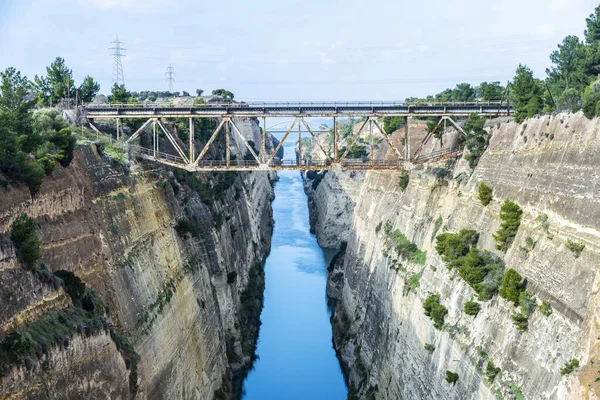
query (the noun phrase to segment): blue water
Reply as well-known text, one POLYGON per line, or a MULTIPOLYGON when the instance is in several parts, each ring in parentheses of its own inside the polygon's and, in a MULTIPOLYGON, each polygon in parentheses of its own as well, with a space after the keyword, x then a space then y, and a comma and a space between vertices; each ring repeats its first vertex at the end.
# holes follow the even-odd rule
POLYGON ((315 236, 310 234, 307 198, 303 191, 301 176, 299 172, 279 172, 280 180, 276 183, 273 207, 275 224, 272 241, 272 249, 265 266, 266 285, 264 307, 261 316, 262 325, 260 329, 257 351, 259 357, 244 383, 244 400, 325 399, 329 400, 346 399, 347 391, 343 377, 332 343, 332 337, 326 293, 327 264, 333 254, 318 247, 315 236))

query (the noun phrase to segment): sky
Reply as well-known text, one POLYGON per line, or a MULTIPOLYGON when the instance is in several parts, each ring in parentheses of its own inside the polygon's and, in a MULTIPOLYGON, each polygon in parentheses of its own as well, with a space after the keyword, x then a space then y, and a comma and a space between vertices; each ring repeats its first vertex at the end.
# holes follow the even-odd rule
POLYGON ((64 57, 78 85, 87 74, 101 83, 101 93, 108 93, 112 84, 113 62, 109 48, 117 34, 127 50, 122 60, 126 85, 129 90, 169 90, 164 74, 171 63, 176 73, 174 90, 194 93, 199 87, 207 93, 218 88, 229 89, 239 100, 252 101, 302 101, 336 100, 391 101, 437 93, 460 82, 506 81, 512 78, 519 63, 527 64, 542 79, 550 63, 549 56, 566 35, 583 36, 586 18, 599 3, 588 0, 507 0, 492 2, 477 0, 424 0, 416 1, 394 0, 253 0, 0 0, 0 70, 13 66, 32 79, 35 74, 45 74, 45 68, 58 56, 64 57))

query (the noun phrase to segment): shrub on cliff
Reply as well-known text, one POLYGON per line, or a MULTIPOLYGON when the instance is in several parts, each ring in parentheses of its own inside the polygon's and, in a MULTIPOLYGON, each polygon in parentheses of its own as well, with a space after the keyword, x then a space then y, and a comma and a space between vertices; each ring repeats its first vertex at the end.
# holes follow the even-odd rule
POLYGON ((480 304, 474 301, 470 300, 464 303, 464 310, 465 314, 473 316, 477 316, 477 315, 480 310, 480 304))
POLYGON ((483 182, 482 182, 479 187, 478 192, 478 198, 480 201, 482 205, 487 206, 492 200, 493 196, 493 192, 491 188, 483 182))
POLYGON ((456 383, 459 377, 460 376, 456 373, 448 370, 446 373, 445 380, 449 383, 453 385, 456 383))
POLYGON ((442 233, 436 237, 436 244, 435 248, 449 268, 455 268, 460 266, 462 258, 470 251, 471 247, 475 246, 479 238, 479 234, 473 230, 462 230, 458 233, 442 233))
POLYGON ((503 298, 514 303, 516 307, 519 303, 519 298, 520 294, 523 290, 523 280, 518 272, 511 268, 505 272, 501 282, 501 286, 499 290, 499 295, 503 298))
POLYGON ((11 239, 14 244, 19 260, 30 268, 34 268, 40 257, 41 252, 40 247, 41 243, 37 231, 37 222, 26 214, 22 214, 14 220, 11 226, 11 231, 10 235, 11 239))
POLYGON ((521 208, 515 203, 507 199, 506 199, 501 208, 500 219, 502 220, 500 229, 493 236, 497 243, 496 248, 501 251, 506 252, 513 242, 517 234, 520 225, 522 214, 521 208))
POLYGON ((494 254, 487 251, 482 251, 473 247, 466 256, 461 259, 461 264, 459 268, 459 275, 477 292, 479 301, 486 301, 491 300, 500 285, 504 268, 504 262, 494 254))
POLYGON ((402 172, 401 170, 399 177, 398 184, 402 191, 404 191, 407 187, 409 183, 410 177, 408 171, 404 170, 402 172))
POLYGON ((566 245, 566 246, 573 254, 574 258, 578 259, 585 248, 585 244, 579 243, 574 242, 570 240, 569 239, 566 245))
POLYGON ((444 323, 444 319, 448 312, 447 308, 441 304, 440 304, 439 300, 440 296, 436 293, 429 293, 429 295, 422 304, 424 311, 425 315, 431 318, 433 322, 436 329, 442 329, 444 323))
POLYGON ((486 377, 490 383, 494 381, 495 377, 501 372, 500 368, 496 367, 492 361, 488 359, 486 367, 485 374, 486 377))
POLYGON ((386 244, 396 250, 399 256, 410 261, 411 262, 424 265, 426 261, 426 253, 419 249, 416 244, 412 242, 403 234, 398 230, 391 231, 391 223, 388 230, 387 222, 386 224, 385 230, 386 236, 386 244))
POLYGON ((177 220, 177 222, 174 228, 179 235, 183 237, 187 234, 190 234, 192 237, 196 237, 200 236, 201 232, 200 226, 194 222, 186 219, 182 218, 177 220))
POLYGON ((579 362, 577 358, 573 358, 564 364, 560 371, 562 376, 563 375, 567 375, 574 371, 575 369, 579 367, 579 362))

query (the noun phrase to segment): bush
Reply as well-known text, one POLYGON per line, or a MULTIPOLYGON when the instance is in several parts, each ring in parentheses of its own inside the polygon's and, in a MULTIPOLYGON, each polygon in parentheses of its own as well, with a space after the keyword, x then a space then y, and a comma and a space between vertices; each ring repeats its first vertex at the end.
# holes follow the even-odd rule
POLYGON ((180 218, 177 222, 174 228, 179 235, 183 237, 187 234, 189 234, 193 237, 199 237, 201 233, 201 230, 199 225, 193 222, 183 218, 180 218))
POLYGON ((435 349, 435 345, 427 343, 424 345, 424 349, 431 354, 433 353, 435 349))
POLYGON ((528 317, 520 312, 515 312, 512 316, 513 323, 517 329, 517 330, 522 331, 523 331, 527 330, 528 326, 528 317))
POLYGON ((34 196, 38 194, 41 186, 42 180, 45 175, 45 171, 43 167, 37 162, 30 162, 22 164, 23 181, 29 189, 32 196, 34 196))
POLYGON ((405 283, 406 290, 407 292, 414 291, 420 285, 420 281, 422 273, 414 273, 405 283))
POLYGON ((407 187, 409 183, 410 179, 410 177, 408 171, 404 170, 400 172, 398 184, 402 191, 404 191, 407 187))
POLYGON ((490 383, 494 381, 495 377, 501 372, 501 369, 496 367, 492 361, 488 359, 486 367, 485 374, 486 377, 490 383))
POLYGON ((445 380, 449 383, 454 385, 457 381, 459 377, 460 376, 456 373, 448 370, 446 372, 445 380))
POLYGON ((410 262, 424 265, 426 261, 426 253, 420 250, 415 243, 410 242, 405 235, 398 230, 391 231, 391 223, 387 222, 384 228, 384 232, 386 233, 386 244, 395 249, 399 256, 410 261, 410 262))
POLYGON ((434 323, 434 327, 439 330, 443 328, 445 315, 447 315, 448 311, 446 307, 439 303, 439 294, 435 293, 429 293, 429 296, 425 300, 422 305, 423 305, 425 315, 431 318, 434 323))
POLYGON ((447 264, 449 268, 455 268, 460 266, 462 258, 470 251, 471 247, 475 246, 479 238, 479 234, 473 230, 461 230, 458 234, 452 233, 443 233, 437 236, 435 249, 441 256, 443 261, 447 264))
POLYGON ((47 176, 51 175, 55 168, 55 162, 49 158, 47 157, 43 157, 37 160, 37 162, 41 165, 44 170, 44 171, 47 176))
POLYGON ((500 285, 504 268, 504 262, 494 254, 487 251, 482 251, 476 248, 471 248, 468 254, 461 259, 461 264, 459 268, 459 275, 477 292, 479 301, 486 301, 491 300, 500 285))
POLYGON ((566 245, 566 246, 573 254, 575 259, 579 258, 585 247, 585 244, 573 242, 569 239, 566 245))
POLYGON ((474 301, 470 300, 464 304, 464 311, 467 315, 476 316, 480 310, 480 304, 474 301))
POLYGON ((14 244, 19 260, 30 268, 34 268, 40 257, 41 252, 40 248, 41 244, 37 231, 37 222, 26 214, 22 214, 14 220, 11 226, 11 231, 10 235, 11 239, 14 244))
POLYGON ((544 300, 540 306, 539 307, 540 312, 545 316, 548 316, 552 314, 552 308, 549 302, 545 300, 544 300))
POLYGON ((478 198, 480 201, 482 205, 486 206, 492 201, 493 197, 493 192, 491 188, 484 183, 482 182, 479 187, 478 192, 478 198))
POLYGON ((497 241, 496 248, 501 251, 506 252, 513 242, 521 222, 522 211, 517 204, 507 199, 501 207, 500 218, 502 220, 501 227, 493 237, 497 241))
POLYGON ((575 369, 579 367, 579 362, 577 358, 573 358, 564 364, 560 371, 562 376, 563 375, 567 375, 574 371, 575 369))
POLYGON ((499 295, 503 298, 514 303, 516 307, 519 303, 519 299, 520 295, 523 289, 523 282, 522 278, 518 272, 511 268, 507 270, 502 278, 501 285, 499 291, 499 295))
POLYGON ((71 162, 73 158, 73 154, 76 144, 76 140, 69 128, 63 128, 54 135, 50 140, 57 146, 57 151, 55 157, 60 163, 63 167, 67 167, 71 162))

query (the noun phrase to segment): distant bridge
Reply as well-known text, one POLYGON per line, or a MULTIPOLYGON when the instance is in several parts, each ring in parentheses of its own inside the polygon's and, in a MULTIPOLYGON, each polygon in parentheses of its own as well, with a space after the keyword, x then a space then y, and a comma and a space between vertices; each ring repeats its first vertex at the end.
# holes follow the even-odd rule
POLYGON ((442 134, 442 150, 429 154, 421 155, 421 151, 426 143, 433 138, 431 132, 422 141, 415 152, 410 151, 409 117, 440 117, 437 127, 448 122, 464 135, 462 128, 452 119, 474 114, 488 118, 510 115, 511 109, 509 102, 438 102, 407 104, 392 102, 336 102, 280 103, 246 103, 200 104, 186 107, 169 104, 90 104, 82 108, 90 126, 99 133, 103 133, 95 126, 95 120, 115 119, 117 128, 117 141, 123 142, 143 158, 189 171, 254 170, 361 170, 365 169, 384 170, 406 168, 406 163, 419 164, 434 162, 449 158, 456 158, 462 154, 462 147, 450 148, 444 147, 442 134), (265 128, 267 118, 284 118, 293 120, 276 149, 269 155, 266 150, 266 128, 262 132, 261 145, 259 150, 252 148, 236 124, 233 118, 262 118, 265 128), (323 148, 305 118, 333 118, 333 141, 331 154, 323 148), (407 116, 402 151, 398 148, 380 126, 379 119, 388 116, 407 116), (220 121, 210 138, 197 155, 195 146, 194 118, 212 118, 220 121), (345 152, 341 155, 338 122, 338 118, 362 117, 360 129, 349 137, 345 152), (188 143, 184 143, 169 131, 162 120, 168 118, 189 118, 188 143), (296 126, 298 130, 298 153, 295 160, 279 160, 276 155, 296 126), (230 137, 232 131, 239 136, 252 156, 252 160, 232 160, 230 156, 230 137), (309 133, 323 154, 322 160, 314 160, 303 157, 301 143, 303 125, 305 133, 309 133), (357 159, 347 157, 367 126, 369 130, 370 156, 357 159), (224 160, 207 160, 205 157, 219 133, 225 130, 225 146, 226 152, 224 160), (384 139, 396 155, 396 160, 383 160, 375 158, 374 135, 384 139), (146 119, 145 123, 129 137, 124 137, 121 126, 124 119, 146 119), (153 149, 134 145, 134 141, 146 131, 152 134, 153 149), (172 152, 161 151, 157 134, 157 126, 165 134, 172 147, 172 152))

